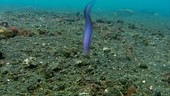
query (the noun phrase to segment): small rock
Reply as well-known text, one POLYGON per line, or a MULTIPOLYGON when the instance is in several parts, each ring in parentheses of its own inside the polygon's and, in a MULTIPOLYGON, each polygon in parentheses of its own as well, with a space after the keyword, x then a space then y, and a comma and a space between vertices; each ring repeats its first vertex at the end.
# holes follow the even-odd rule
POLYGON ((85 92, 81 92, 80 94, 79 92, 79 96, 89 96, 89 93, 85 92))
POLYGON ((108 53, 112 50, 110 48, 106 47, 104 47, 103 50, 104 53, 108 53))
POLYGON ((9 26, 8 22, 2 22, 1 21, 0 26, 9 27, 9 26))
POLYGON ((78 12, 74 15, 79 16, 80 16, 80 12, 78 12))
POLYGON ((44 74, 46 79, 52 78, 54 75, 54 74, 53 70, 47 69, 44 74))
POLYGON ((128 28, 133 29, 137 29, 137 26, 134 24, 130 24, 129 23, 128 28))
POLYGON ((4 59, 3 53, 1 51, 0 53, 0 60, 3 59, 4 59))
POLYGON ((139 68, 146 69, 149 67, 145 64, 141 64, 140 63, 139 68))
POLYGON ((153 96, 162 96, 160 91, 158 91, 154 93, 156 94, 153 96))
POLYGON ((82 60, 78 60, 77 59, 76 64, 82 64, 84 62, 82 60))
POLYGON ((36 63, 35 60, 37 58, 32 57, 26 58, 23 62, 23 64, 27 65, 24 67, 27 68, 32 69, 37 67, 38 65, 37 61, 36 63))
POLYGON ((97 23, 105 23, 105 21, 101 19, 96 20, 97 23))
POLYGON ((39 35, 47 35, 48 31, 49 30, 43 29, 39 29, 37 30, 39 33, 39 35))
POLYGON ((122 20, 117 20, 116 23, 120 23, 123 24, 125 22, 122 20))
POLYGON ((58 64, 54 63, 52 65, 51 63, 50 69, 56 72, 57 72, 63 69, 63 68, 60 64, 56 63, 58 64))
POLYGON ((90 64, 89 59, 85 58, 82 60, 80 60, 76 61, 75 66, 78 67, 86 66, 90 64))
POLYGON ((167 80, 168 84, 170 84, 170 76, 167 80))

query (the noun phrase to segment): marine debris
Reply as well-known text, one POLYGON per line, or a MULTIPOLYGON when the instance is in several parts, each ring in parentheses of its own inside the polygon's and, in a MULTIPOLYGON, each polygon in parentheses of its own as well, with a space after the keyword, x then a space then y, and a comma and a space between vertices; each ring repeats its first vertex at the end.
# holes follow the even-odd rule
POLYGON ((16 26, 12 26, 7 23, 9 22, 0 22, 0 39, 6 39, 11 38, 17 36, 32 36, 33 34, 30 30, 22 29, 24 28, 19 28, 16 26))

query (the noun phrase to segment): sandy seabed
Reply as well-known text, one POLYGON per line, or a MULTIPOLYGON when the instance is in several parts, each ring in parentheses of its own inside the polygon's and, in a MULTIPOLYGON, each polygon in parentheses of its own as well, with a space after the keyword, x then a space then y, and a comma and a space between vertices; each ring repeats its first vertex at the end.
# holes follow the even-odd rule
POLYGON ((93 26, 93 32, 91 50, 90 56, 83 56, 82 51, 82 46, 85 22, 84 21, 83 12, 57 12, 35 9, 30 9, 26 11, 18 9, 14 11, 6 10, 0 10, 0 95, 3 96, 170 96, 170 21, 169 17, 164 17, 158 14, 132 13, 115 13, 101 16, 100 13, 96 13, 92 14, 93 26))

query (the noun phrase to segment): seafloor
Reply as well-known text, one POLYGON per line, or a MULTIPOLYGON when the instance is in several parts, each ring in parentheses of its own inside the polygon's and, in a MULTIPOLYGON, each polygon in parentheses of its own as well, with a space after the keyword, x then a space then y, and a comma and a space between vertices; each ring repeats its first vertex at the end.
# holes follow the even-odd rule
POLYGON ((0 10, 0 96, 170 96, 170 20, 168 17, 164 17, 157 13, 142 13, 125 10, 107 14, 94 12, 92 15, 94 29, 90 56, 83 56, 82 51, 82 46, 85 22, 83 16, 83 12, 58 12, 27 8, 22 10, 18 9, 9 10, 9 9, 0 10))

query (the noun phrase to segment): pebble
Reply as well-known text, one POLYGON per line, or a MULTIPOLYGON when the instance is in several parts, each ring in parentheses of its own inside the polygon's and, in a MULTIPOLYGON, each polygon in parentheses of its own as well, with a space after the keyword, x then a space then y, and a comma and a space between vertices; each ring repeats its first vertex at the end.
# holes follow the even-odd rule
POLYGON ((3 53, 1 51, 0 53, 0 60, 3 59, 4 59, 3 53))
POLYGON ((103 50, 104 53, 108 53, 112 50, 110 48, 106 47, 104 47, 103 50))

